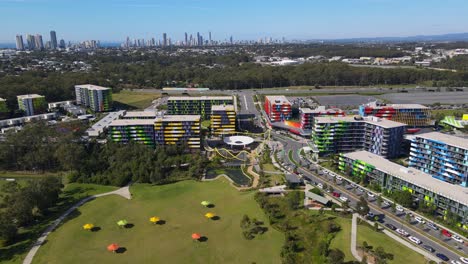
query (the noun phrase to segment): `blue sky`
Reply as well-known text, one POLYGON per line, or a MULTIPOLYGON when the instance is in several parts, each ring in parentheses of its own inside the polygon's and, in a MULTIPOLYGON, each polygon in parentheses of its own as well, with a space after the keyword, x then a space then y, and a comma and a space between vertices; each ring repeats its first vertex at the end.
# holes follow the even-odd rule
POLYGON ((184 32, 194 33, 198 31, 206 36, 211 30, 214 39, 223 40, 233 35, 235 39, 255 39, 265 36, 307 39, 316 38, 338 38, 421 35, 468 32, 468 0, 216 0, 58 0, 0 0, 0 42, 13 42, 16 34, 39 33, 49 40, 49 30, 56 29, 58 38, 75 41, 77 40, 98 39, 102 41, 123 41, 127 35, 133 38, 161 38, 162 32, 166 32, 175 40, 182 39, 184 32))

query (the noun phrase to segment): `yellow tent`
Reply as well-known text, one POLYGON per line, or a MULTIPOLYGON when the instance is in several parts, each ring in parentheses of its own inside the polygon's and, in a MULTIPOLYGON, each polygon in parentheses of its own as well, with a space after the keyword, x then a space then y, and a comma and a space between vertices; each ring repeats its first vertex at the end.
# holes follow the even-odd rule
POLYGON ((86 230, 90 230, 94 228, 94 225, 92 224, 85 224, 84 226, 83 224, 83 229, 86 230))
POLYGON ((212 218, 216 215, 213 213, 207 213, 206 212, 205 217, 210 218, 212 218))
POLYGON ((155 224, 160 221, 160 218, 158 217, 152 216, 154 217, 152 217, 148 220, 151 220, 149 221, 155 224))

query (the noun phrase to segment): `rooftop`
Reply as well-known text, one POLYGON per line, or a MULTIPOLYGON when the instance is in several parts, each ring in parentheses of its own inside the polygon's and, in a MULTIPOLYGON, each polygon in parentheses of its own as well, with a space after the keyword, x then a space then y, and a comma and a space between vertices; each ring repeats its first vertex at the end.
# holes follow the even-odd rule
POLYGON ((89 84, 85 84, 83 85, 75 85, 75 87, 84 88, 88 89, 89 90, 108 90, 112 88, 109 88, 105 87, 89 84))
POLYGON ((127 126, 146 125, 154 125, 154 119, 118 119, 113 121, 108 125, 111 126, 127 126))
POLYGON ((156 121, 172 122, 191 121, 200 121, 201 116, 199 115, 164 115, 166 116, 156 118, 153 122, 156 121))
POLYGON ((195 97, 189 96, 172 96, 167 98, 168 101, 175 100, 179 100, 183 101, 187 100, 192 101, 211 100, 233 100, 233 96, 199 96, 195 97))
POLYGON ((326 107, 324 106, 318 106, 317 108, 313 109, 307 107, 303 108, 299 108, 300 112, 305 113, 309 113, 313 114, 316 113, 331 112, 329 113, 343 112, 343 110, 336 108, 332 108, 326 109, 326 107))
POLYGON ((213 105, 211 108, 212 111, 235 111, 235 109, 233 105, 213 105))
POLYGON ((428 190, 468 206, 468 189, 458 185, 454 185, 434 178, 430 175, 416 169, 408 168, 392 162, 378 155, 365 151, 357 151, 354 152, 343 154, 344 156, 354 160, 361 160, 374 166, 379 170, 415 185, 428 190))
POLYGON ((392 128, 397 127, 406 126, 406 124, 393 121, 372 116, 367 117, 353 116, 335 117, 337 116, 327 116, 323 117, 315 117, 315 122, 320 123, 330 123, 351 122, 361 122, 373 124, 381 127, 388 128, 392 128))
POLYGON ((26 95, 18 95, 17 98, 20 99, 36 98, 40 98, 44 97, 44 96, 36 94, 28 94, 26 95))
POLYGON ((426 133, 415 135, 415 137, 418 137, 441 142, 449 145, 461 148, 466 149, 468 150, 468 139, 450 135, 441 133, 439 132, 428 132, 430 133, 426 133))
POLYGON ((154 111, 127 111, 125 115, 124 114, 124 118, 130 118, 147 117, 156 117, 156 112, 154 111))
POLYGON ((283 95, 275 96, 271 95, 267 95, 266 97, 265 95, 265 99, 267 99, 271 102, 279 103, 286 104, 291 104, 288 99, 284 96, 283 95))
POLYGON ((104 117, 96 123, 90 128, 86 130, 89 136, 98 136, 115 120, 119 118, 124 115, 126 111, 124 110, 120 110, 122 111, 110 112, 104 117))
POLYGON ((365 105, 365 106, 369 106, 375 108, 382 108, 391 107, 397 109, 429 109, 429 108, 423 105, 419 104, 385 104, 377 105, 377 103, 376 102, 372 102, 370 103, 365 105))

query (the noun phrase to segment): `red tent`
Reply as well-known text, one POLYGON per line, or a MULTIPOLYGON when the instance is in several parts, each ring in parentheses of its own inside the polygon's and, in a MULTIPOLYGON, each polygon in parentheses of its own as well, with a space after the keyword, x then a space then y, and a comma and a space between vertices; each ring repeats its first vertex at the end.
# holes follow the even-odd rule
POLYGON ((199 240, 201 237, 201 235, 197 233, 193 233, 192 235, 192 239, 195 240, 199 240))
POLYGON ((114 252, 120 248, 118 244, 113 243, 113 244, 108 245, 107 249, 109 250, 107 251, 112 251, 114 252))

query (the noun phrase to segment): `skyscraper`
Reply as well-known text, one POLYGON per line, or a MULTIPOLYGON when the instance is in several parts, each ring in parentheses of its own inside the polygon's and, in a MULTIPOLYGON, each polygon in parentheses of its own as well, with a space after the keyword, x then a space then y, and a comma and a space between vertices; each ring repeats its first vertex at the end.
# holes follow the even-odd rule
POLYGON ((167 34, 165 33, 163 33, 163 45, 164 47, 167 46, 168 42, 167 44, 167 34))
POLYGON ((43 42, 42 35, 38 34, 36 34, 34 39, 35 41, 35 49, 41 50, 44 49, 44 46, 43 42))
POLYGON ((24 45, 22 35, 16 35, 16 49, 19 50, 24 50, 24 45))
POLYGON ((66 47, 66 45, 64 39, 61 39, 60 42, 59 47, 63 49, 67 48, 66 47))
POLYGON ((185 33, 185 44, 184 42, 185 46, 188 46, 188 35, 186 31, 185 33))
POLYGON ((234 37, 230 36, 230 43, 232 46, 233 42, 233 38, 234 37))
POLYGON ((201 45, 200 40, 200 34, 201 33, 197 32, 197 37, 196 44, 197 46, 201 45))
POLYGON ((57 40, 56 33, 53 29, 51 32, 50 30, 50 40, 51 44, 50 48, 53 49, 57 49, 58 45, 57 47, 57 40))
POLYGON ((30 50, 34 50, 35 48, 35 39, 33 35, 28 34, 27 37, 28 49, 30 50))
POLYGON ((213 44, 212 43, 211 31, 209 31, 209 45, 213 44))

